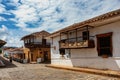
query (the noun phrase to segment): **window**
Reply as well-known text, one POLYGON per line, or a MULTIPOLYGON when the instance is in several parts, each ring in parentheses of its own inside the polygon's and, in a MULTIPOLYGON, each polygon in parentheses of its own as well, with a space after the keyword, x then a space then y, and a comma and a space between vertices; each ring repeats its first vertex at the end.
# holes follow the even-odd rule
POLYGON ((83 41, 84 40, 89 40, 89 31, 86 31, 82 32, 83 41))
POLYGON ((29 39, 27 39, 27 43, 29 43, 29 39))
POLYGON ((27 40, 25 38, 24 42, 27 43, 27 40))
POLYGON ((31 42, 34 42, 34 38, 31 38, 31 42))
POLYGON ((112 33, 113 32, 109 33, 97 35, 97 44, 98 56, 111 57, 112 57, 112 33))
POLYGON ((31 38, 27 39, 29 40, 29 43, 31 43, 31 38))
POLYGON ((46 45, 46 39, 42 39, 42 44, 45 45, 46 45))
POLYGON ((59 49, 61 55, 65 55, 65 49, 59 49))

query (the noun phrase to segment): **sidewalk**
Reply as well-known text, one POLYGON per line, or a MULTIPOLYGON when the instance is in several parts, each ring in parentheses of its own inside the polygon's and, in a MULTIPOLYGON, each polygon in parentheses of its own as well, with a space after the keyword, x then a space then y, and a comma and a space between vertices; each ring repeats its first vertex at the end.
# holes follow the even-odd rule
POLYGON ((120 72, 118 71, 106 70, 92 69, 88 68, 84 68, 72 67, 66 66, 52 65, 46 65, 46 67, 48 67, 60 69, 70 70, 75 71, 88 73, 97 74, 107 76, 116 77, 120 78, 120 72))

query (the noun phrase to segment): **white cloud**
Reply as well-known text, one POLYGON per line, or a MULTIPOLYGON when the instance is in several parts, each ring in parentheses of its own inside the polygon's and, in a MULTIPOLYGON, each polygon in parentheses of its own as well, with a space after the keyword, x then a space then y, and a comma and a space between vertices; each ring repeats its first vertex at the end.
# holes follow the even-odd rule
POLYGON ((5 25, 2 25, 0 29, 0 39, 1 39, 7 42, 5 46, 12 46, 16 47, 14 46, 19 47, 23 46, 23 42, 21 41, 20 40, 21 37, 27 33, 24 32, 20 33, 21 30, 12 29, 8 29, 5 25))
POLYGON ((5 18, 0 16, 0 21, 7 21, 5 18))
POLYGON ((7 5, 12 6, 19 6, 20 5, 19 0, 10 0, 7 4, 6 2, 7 5))
POLYGON ((2 13, 6 11, 5 8, 5 6, 1 4, 0 5, 0 13, 2 13))
POLYGON ((28 34, 28 33, 23 31, 20 29, 9 29, 9 34, 7 36, 7 40, 6 38, 7 44, 4 46, 9 46, 20 47, 24 45, 23 43, 24 42, 20 40, 23 36, 28 34))
POLYGON ((90 0, 92 1, 86 0, 21 0, 22 5, 17 6, 17 10, 11 11, 14 15, 15 13, 16 19, 15 17, 17 24, 16 24, 19 28, 20 26, 23 30, 31 32, 43 30, 43 29, 48 30, 46 29, 51 29, 51 31, 54 31, 62 28, 77 22, 79 22, 90 18, 104 13, 113 10, 118 9, 120 6, 119 4, 120 2, 119 0, 101 0, 90 0), (28 23, 33 24, 37 24, 39 25, 35 26, 37 28, 28 28, 30 27, 26 24, 28 23), (60 19, 65 19, 65 21, 64 23, 60 23, 56 22, 60 19), (38 21, 42 18, 43 22, 38 21), (58 12, 55 10, 58 9, 58 12))
POLYGON ((4 14, 11 15, 11 13, 6 10, 6 6, 2 4, 1 5, 1 0, 0 2, 0 14, 4 14))
MULTIPOLYGON (((114 10, 120 8, 120 0, 19 0, 22 2, 18 3, 20 1, 18 0, 10 0, 10 3, 5 3, 8 5, 16 6, 16 9, 14 10, 8 10, 7 12, 4 5, 0 4, 0 13, 3 13, 8 15, 10 14, 14 14, 15 16, 15 18, 8 19, 15 22, 17 27, 20 27, 20 30, 9 29, 4 25, 2 25, 0 29, 0 33, 1 39, 7 41, 7 46, 22 46, 23 44, 20 40, 21 37, 25 35, 29 32, 34 32, 44 30, 48 30, 52 32, 63 28, 72 24, 75 23, 88 19, 101 14, 114 10), (28 24, 32 24, 36 25, 34 27, 28 26, 28 24)), ((0 17, 0 21, 6 21, 6 19, 2 17, 0 17)))
POLYGON ((4 25, 2 25, 0 29, 0 39, 5 40, 8 38, 6 37, 8 34, 8 28, 4 25))
POLYGON ((9 38, 9 40, 7 40, 7 44, 4 46, 9 46, 18 47, 22 47, 23 46, 23 42, 19 40, 21 39, 20 38, 16 36, 12 37, 14 36, 9 36, 6 38, 9 38), (14 39, 14 37, 15 37, 15 38, 14 39))
POLYGON ((22 5, 20 6, 19 6, 17 10, 13 11, 12 12, 16 15, 17 25, 18 26, 24 28, 22 27, 26 27, 26 23, 29 23, 27 22, 32 23, 33 23, 39 20, 39 18, 36 13, 36 10, 32 7, 27 6, 29 5, 22 5))
POLYGON ((5 32, 9 29, 4 25, 2 25, 0 29, 0 33, 5 32))

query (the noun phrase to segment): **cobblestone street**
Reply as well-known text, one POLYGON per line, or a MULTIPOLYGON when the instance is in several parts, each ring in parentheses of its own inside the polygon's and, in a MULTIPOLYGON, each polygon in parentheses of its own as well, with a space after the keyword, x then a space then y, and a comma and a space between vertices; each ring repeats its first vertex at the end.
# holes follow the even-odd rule
POLYGON ((16 65, 16 67, 10 68, 0 68, 0 80, 120 80, 120 79, 116 78, 103 76, 91 74, 79 72, 77 72, 66 70, 57 69, 46 67, 45 68, 45 64, 21 64, 16 62, 12 62, 16 65))

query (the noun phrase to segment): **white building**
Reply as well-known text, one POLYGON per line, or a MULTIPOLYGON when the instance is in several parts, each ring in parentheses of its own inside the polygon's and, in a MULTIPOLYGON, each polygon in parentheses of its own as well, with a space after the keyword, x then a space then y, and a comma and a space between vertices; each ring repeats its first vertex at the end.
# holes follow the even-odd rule
POLYGON ((58 65, 71 66, 80 67, 84 67, 102 69, 107 69, 116 70, 120 70, 120 8, 119 10, 113 11, 99 16, 79 23, 76 23, 65 28, 55 32, 50 35, 49 38, 51 38, 52 43, 51 48, 51 64, 58 65))

